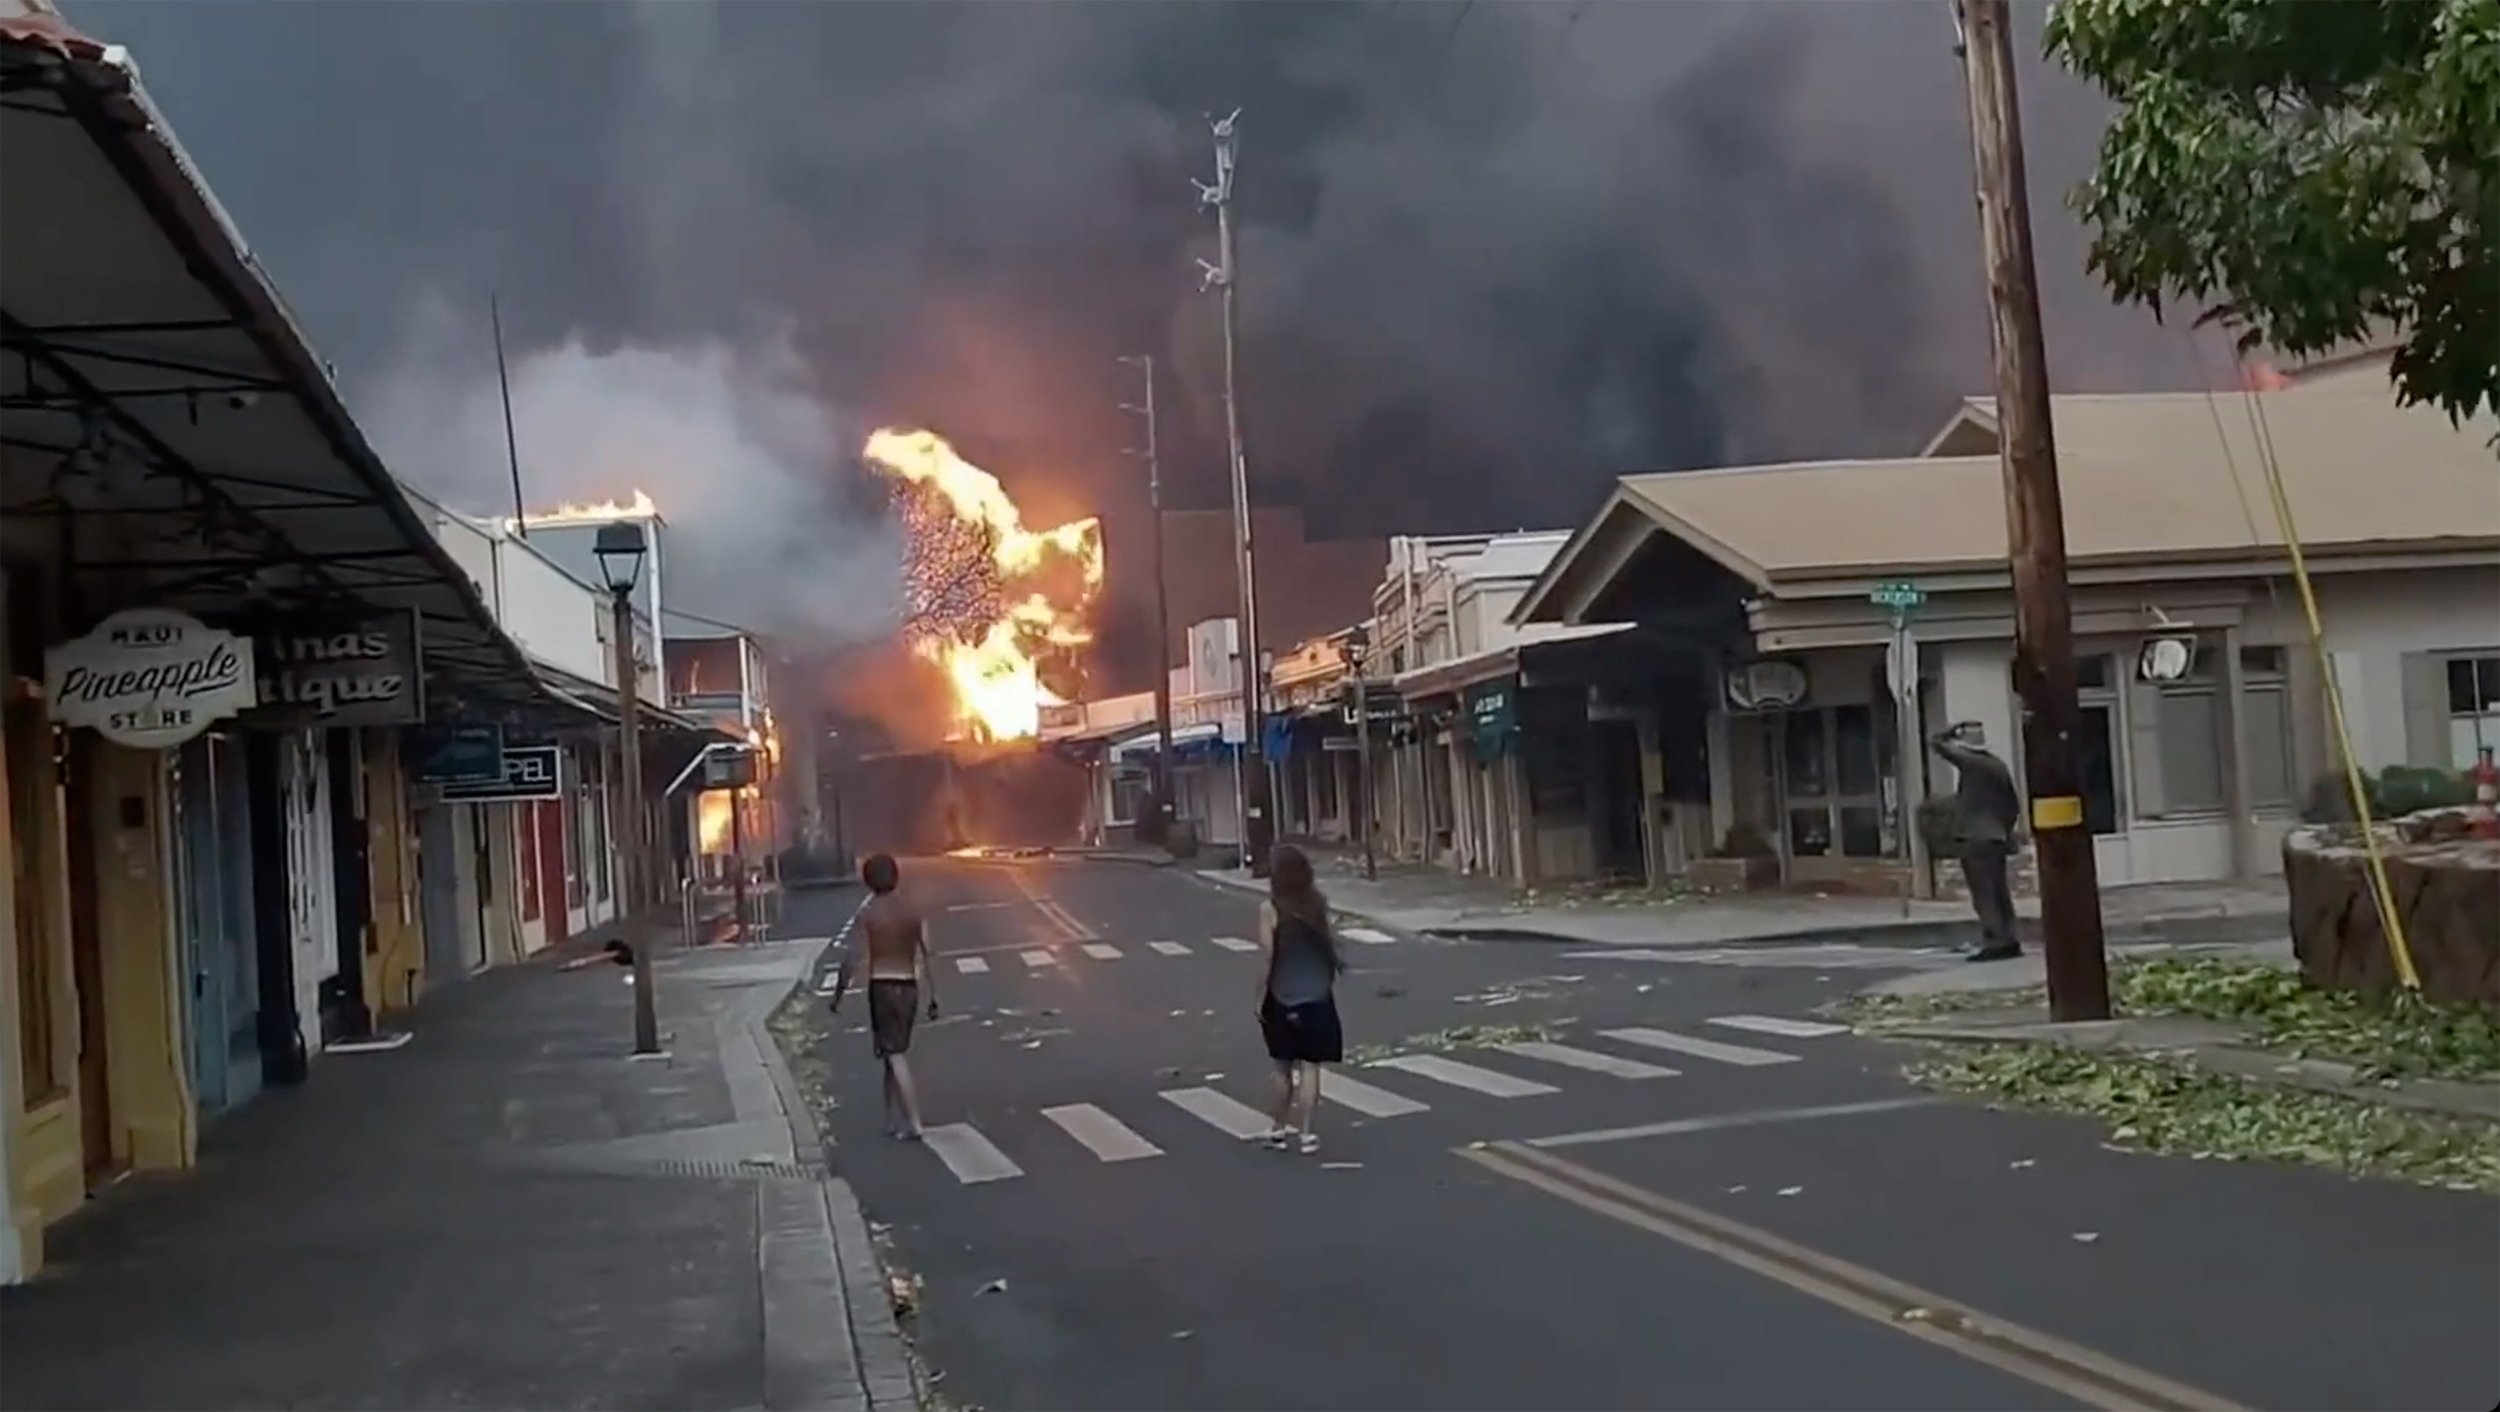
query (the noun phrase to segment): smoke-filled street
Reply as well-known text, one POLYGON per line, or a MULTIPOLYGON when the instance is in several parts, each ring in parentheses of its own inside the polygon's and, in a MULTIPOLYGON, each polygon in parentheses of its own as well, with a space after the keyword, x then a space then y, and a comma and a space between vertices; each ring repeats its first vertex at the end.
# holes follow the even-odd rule
POLYGON ((0 1160, 0 1409, 698 1409, 702 1412, 1450 1412, 1454 1409, 2487 1409, 2500 1391, 2500 314, 2500 0, 1022 0, 445 4, 0 0, 0 1160))
POLYGON ((1351 1062, 1325 1079, 1313 1155, 1258 1146, 1268 1068, 1254 1018, 1261 976, 1251 896, 1178 872, 1123 863, 907 863, 935 943, 940 1020, 922 1023, 910 1046, 930 1126, 921 1145, 885 1137, 862 997, 851 996, 821 1042, 836 1157, 883 1233, 942 1405, 1008 1408, 1971 1408, 2467 1405, 2500 1374, 2487 1319, 2500 1285, 2485 1248, 2439 1238, 2442 1227, 2489 1228, 2486 1198, 2114 1152, 2089 1125, 1944 1101, 1899 1081, 1908 1050, 1854 1036, 1827 1005, 1931 958, 1913 948, 1808 967, 1607 956, 1547 941, 1450 942, 1352 925, 1340 995, 1351 1062), (2286 1233, 2330 1210, 2368 1253, 2324 1268, 2286 1233))

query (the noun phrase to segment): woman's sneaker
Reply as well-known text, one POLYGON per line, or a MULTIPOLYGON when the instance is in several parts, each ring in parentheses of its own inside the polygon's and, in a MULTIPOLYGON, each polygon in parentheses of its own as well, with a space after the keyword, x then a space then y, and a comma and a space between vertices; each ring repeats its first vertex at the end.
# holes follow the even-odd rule
POLYGON ((1314 1155, 1320 1150, 1320 1140, 1317 1134, 1308 1132, 1299 1134, 1298 1145, 1300 1153, 1304 1155, 1314 1155))

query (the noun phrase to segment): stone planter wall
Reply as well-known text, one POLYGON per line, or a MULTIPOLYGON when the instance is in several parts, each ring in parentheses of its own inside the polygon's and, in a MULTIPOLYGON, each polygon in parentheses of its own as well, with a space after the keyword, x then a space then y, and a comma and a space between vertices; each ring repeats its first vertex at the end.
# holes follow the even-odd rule
MULTIPOLYGON (((2471 809, 2437 809, 2410 814, 2376 827, 2393 897, 2425 995, 2437 1001, 2500 1005, 2500 842, 2471 838, 2471 809)), ((2291 830, 2282 847, 2293 943, 2303 976, 2313 984, 2342 988, 2384 990, 2396 986, 2396 973, 2373 897, 2367 850, 2355 825, 2313 825, 2291 830)))

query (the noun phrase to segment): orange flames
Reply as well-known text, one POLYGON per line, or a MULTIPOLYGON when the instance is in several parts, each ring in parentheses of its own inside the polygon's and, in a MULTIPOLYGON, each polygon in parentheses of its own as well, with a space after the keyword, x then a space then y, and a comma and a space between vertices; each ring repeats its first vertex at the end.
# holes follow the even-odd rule
POLYGON ((922 492, 923 508, 917 524, 911 515, 913 594, 923 604, 910 638, 914 651, 943 669, 953 690, 960 728, 972 738, 993 741, 1037 736, 1042 706, 1059 701, 1039 680, 1039 655, 1051 648, 1083 647, 1093 636, 1084 617, 1102 588, 1104 567, 1099 521, 1091 517, 1043 530, 1027 529, 1017 506, 994 477, 960 457, 944 439, 929 431, 885 428, 870 436, 862 455, 871 466, 922 492), (1075 583, 1053 569, 1073 563, 1075 583))
POLYGON ((531 525, 551 525, 571 523, 603 523, 628 519, 648 520, 658 518, 659 512, 655 503, 647 493, 637 487, 628 501, 565 502, 550 510, 529 512, 526 522, 531 525))

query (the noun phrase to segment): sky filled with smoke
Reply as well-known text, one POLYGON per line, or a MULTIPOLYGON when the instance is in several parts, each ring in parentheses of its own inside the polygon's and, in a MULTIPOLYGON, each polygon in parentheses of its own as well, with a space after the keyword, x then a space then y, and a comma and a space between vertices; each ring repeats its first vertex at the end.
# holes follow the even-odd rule
MULTIPOLYGON (((485 306, 501 295, 533 501, 648 488, 675 522, 762 537, 751 559, 719 551, 705 612, 750 612, 742 569, 823 580, 813 625, 864 633, 891 616, 875 566, 892 562, 875 529, 835 511, 859 431, 883 419, 934 425, 1001 474, 1037 523, 1137 502, 1116 354, 1161 354, 1168 485, 1180 504, 1222 503, 1216 319, 1194 264, 1213 242, 1187 180, 1211 171, 1202 113, 1241 104, 1243 402, 1260 498, 1304 505, 1317 532, 1449 531, 1576 523, 1619 472, 1743 460, 1910 451, 1987 372, 1963 93, 1943 1, 1143 4, 413 4, 69 0, 77 22, 132 49, 152 89, 391 454, 427 487, 483 510, 508 503, 485 306)), ((2081 269, 2082 238, 2057 197, 2084 170, 2101 122, 2095 99, 2027 54, 2022 71, 2054 377, 2068 389, 2190 385, 2198 377, 2184 338, 2110 305, 2081 269)))

